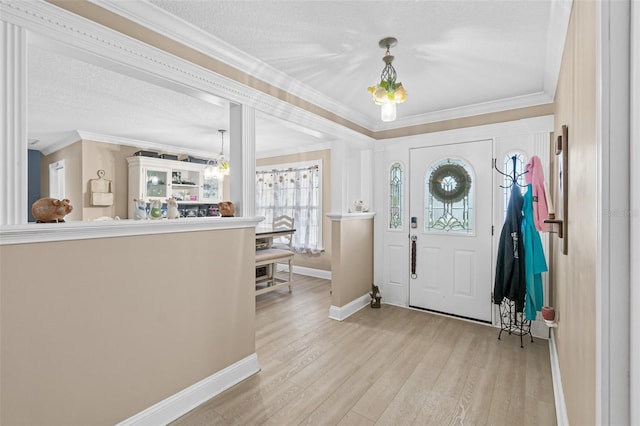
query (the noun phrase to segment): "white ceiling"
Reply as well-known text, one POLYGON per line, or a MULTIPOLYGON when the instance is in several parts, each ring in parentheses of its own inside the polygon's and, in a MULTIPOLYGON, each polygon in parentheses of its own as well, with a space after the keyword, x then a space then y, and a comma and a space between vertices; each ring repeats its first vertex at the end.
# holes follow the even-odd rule
MULTIPOLYGON (((243 54, 244 71, 303 96, 370 130, 428 122, 446 112, 463 116, 470 106, 481 112, 545 103, 552 100, 564 38, 553 35, 557 17, 553 7, 571 2, 546 0, 445 1, 282 1, 151 0, 147 2, 105 1, 97 3, 124 11, 145 9, 148 23, 155 15, 169 18, 176 34, 205 34, 217 48, 243 54), (398 106, 398 120, 388 125, 380 123, 379 112, 366 89, 379 81, 384 51, 377 42, 385 36, 395 36, 400 42, 390 51, 395 57, 394 66, 408 93, 408 101, 398 106)), ((75 130, 176 146, 176 150, 220 150, 218 128, 228 128, 228 102, 218 99, 204 100, 93 65, 34 44, 28 54, 29 138, 40 140, 33 147, 40 150, 75 130)), ((317 145, 332 140, 330 136, 259 113, 256 120, 258 155, 292 146, 317 145)))

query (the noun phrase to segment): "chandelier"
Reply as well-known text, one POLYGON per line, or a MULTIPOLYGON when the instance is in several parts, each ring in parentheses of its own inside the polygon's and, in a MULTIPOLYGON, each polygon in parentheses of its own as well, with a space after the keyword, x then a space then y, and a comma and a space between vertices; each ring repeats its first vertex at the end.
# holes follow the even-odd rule
POLYGON ((215 176, 220 177, 227 176, 229 173, 229 161, 225 159, 223 151, 224 151, 224 133, 227 131, 223 129, 219 129, 218 131, 221 135, 221 149, 219 154, 217 158, 208 162, 205 172, 207 175, 207 177, 211 177, 215 176))
POLYGON ((374 86, 369 87, 368 91, 372 94, 372 98, 374 103, 381 106, 381 120, 387 122, 396 120, 396 104, 405 102, 407 94, 401 82, 396 82, 397 74, 395 69, 392 64, 394 57, 390 53, 389 49, 397 45, 397 39, 392 37, 381 39, 378 46, 387 49, 383 58, 385 65, 381 74, 380 83, 374 86))

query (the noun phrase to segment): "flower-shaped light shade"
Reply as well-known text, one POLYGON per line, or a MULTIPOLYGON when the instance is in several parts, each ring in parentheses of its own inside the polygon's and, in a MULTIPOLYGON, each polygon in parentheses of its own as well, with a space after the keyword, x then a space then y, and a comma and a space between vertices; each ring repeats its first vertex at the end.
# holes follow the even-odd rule
POLYGON ((204 172, 206 178, 210 178, 214 176, 221 177, 229 175, 229 161, 225 158, 223 153, 224 149, 224 134, 225 130, 220 129, 219 131, 221 135, 221 149, 220 153, 217 158, 208 162, 204 172))
POLYGON ((375 104, 381 106, 381 117, 382 121, 394 121, 396 118, 396 104, 406 101, 407 94, 401 82, 396 82, 397 75, 392 63, 395 57, 390 54, 389 49, 397 44, 397 39, 390 37, 384 39, 379 42, 380 47, 387 48, 383 59, 385 66, 381 74, 380 83, 374 86, 370 86, 368 90, 372 95, 372 99, 375 104))

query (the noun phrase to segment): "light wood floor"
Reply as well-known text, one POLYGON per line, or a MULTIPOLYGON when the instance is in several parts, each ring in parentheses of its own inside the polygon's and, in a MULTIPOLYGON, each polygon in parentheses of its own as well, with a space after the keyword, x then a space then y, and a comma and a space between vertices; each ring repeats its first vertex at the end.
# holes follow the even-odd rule
POLYGON ((294 425, 303 424, 356 426, 361 425, 555 425, 556 421, 547 341, 525 339, 525 347, 521 350, 519 337, 506 335, 497 341, 498 330, 492 327, 388 305, 376 310, 366 307, 343 322, 328 319, 330 281, 296 275, 293 294, 288 294, 286 289, 257 297, 256 349, 262 371, 214 398, 176 421, 174 425, 294 425))

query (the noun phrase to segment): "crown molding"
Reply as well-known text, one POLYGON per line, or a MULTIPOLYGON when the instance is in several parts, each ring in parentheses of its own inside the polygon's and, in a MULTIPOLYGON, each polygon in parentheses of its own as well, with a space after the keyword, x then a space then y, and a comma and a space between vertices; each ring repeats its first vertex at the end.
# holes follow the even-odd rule
POLYGON ((553 102, 553 98, 543 91, 538 93, 503 99, 470 105, 423 114, 398 119, 391 123, 377 123, 374 128, 374 132, 389 130, 394 130, 419 125, 480 115, 516 109, 548 104, 553 102))
POLYGON ((118 2, 106 0, 88 0, 91 2, 154 31, 167 36, 184 45, 223 62, 244 73, 259 79, 269 84, 336 114, 354 123, 371 130, 375 124, 369 117, 338 102, 266 63, 256 58, 186 21, 145 0, 133 2, 118 2))
POLYGON ((44 1, 20 1, 0 0, 1 19, 29 30, 29 40, 43 47, 54 49, 82 60, 137 78, 177 90, 190 95, 221 98, 233 103, 242 104, 273 116, 335 136, 353 140, 372 141, 371 137, 258 90, 173 55, 66 10, 44 1))

